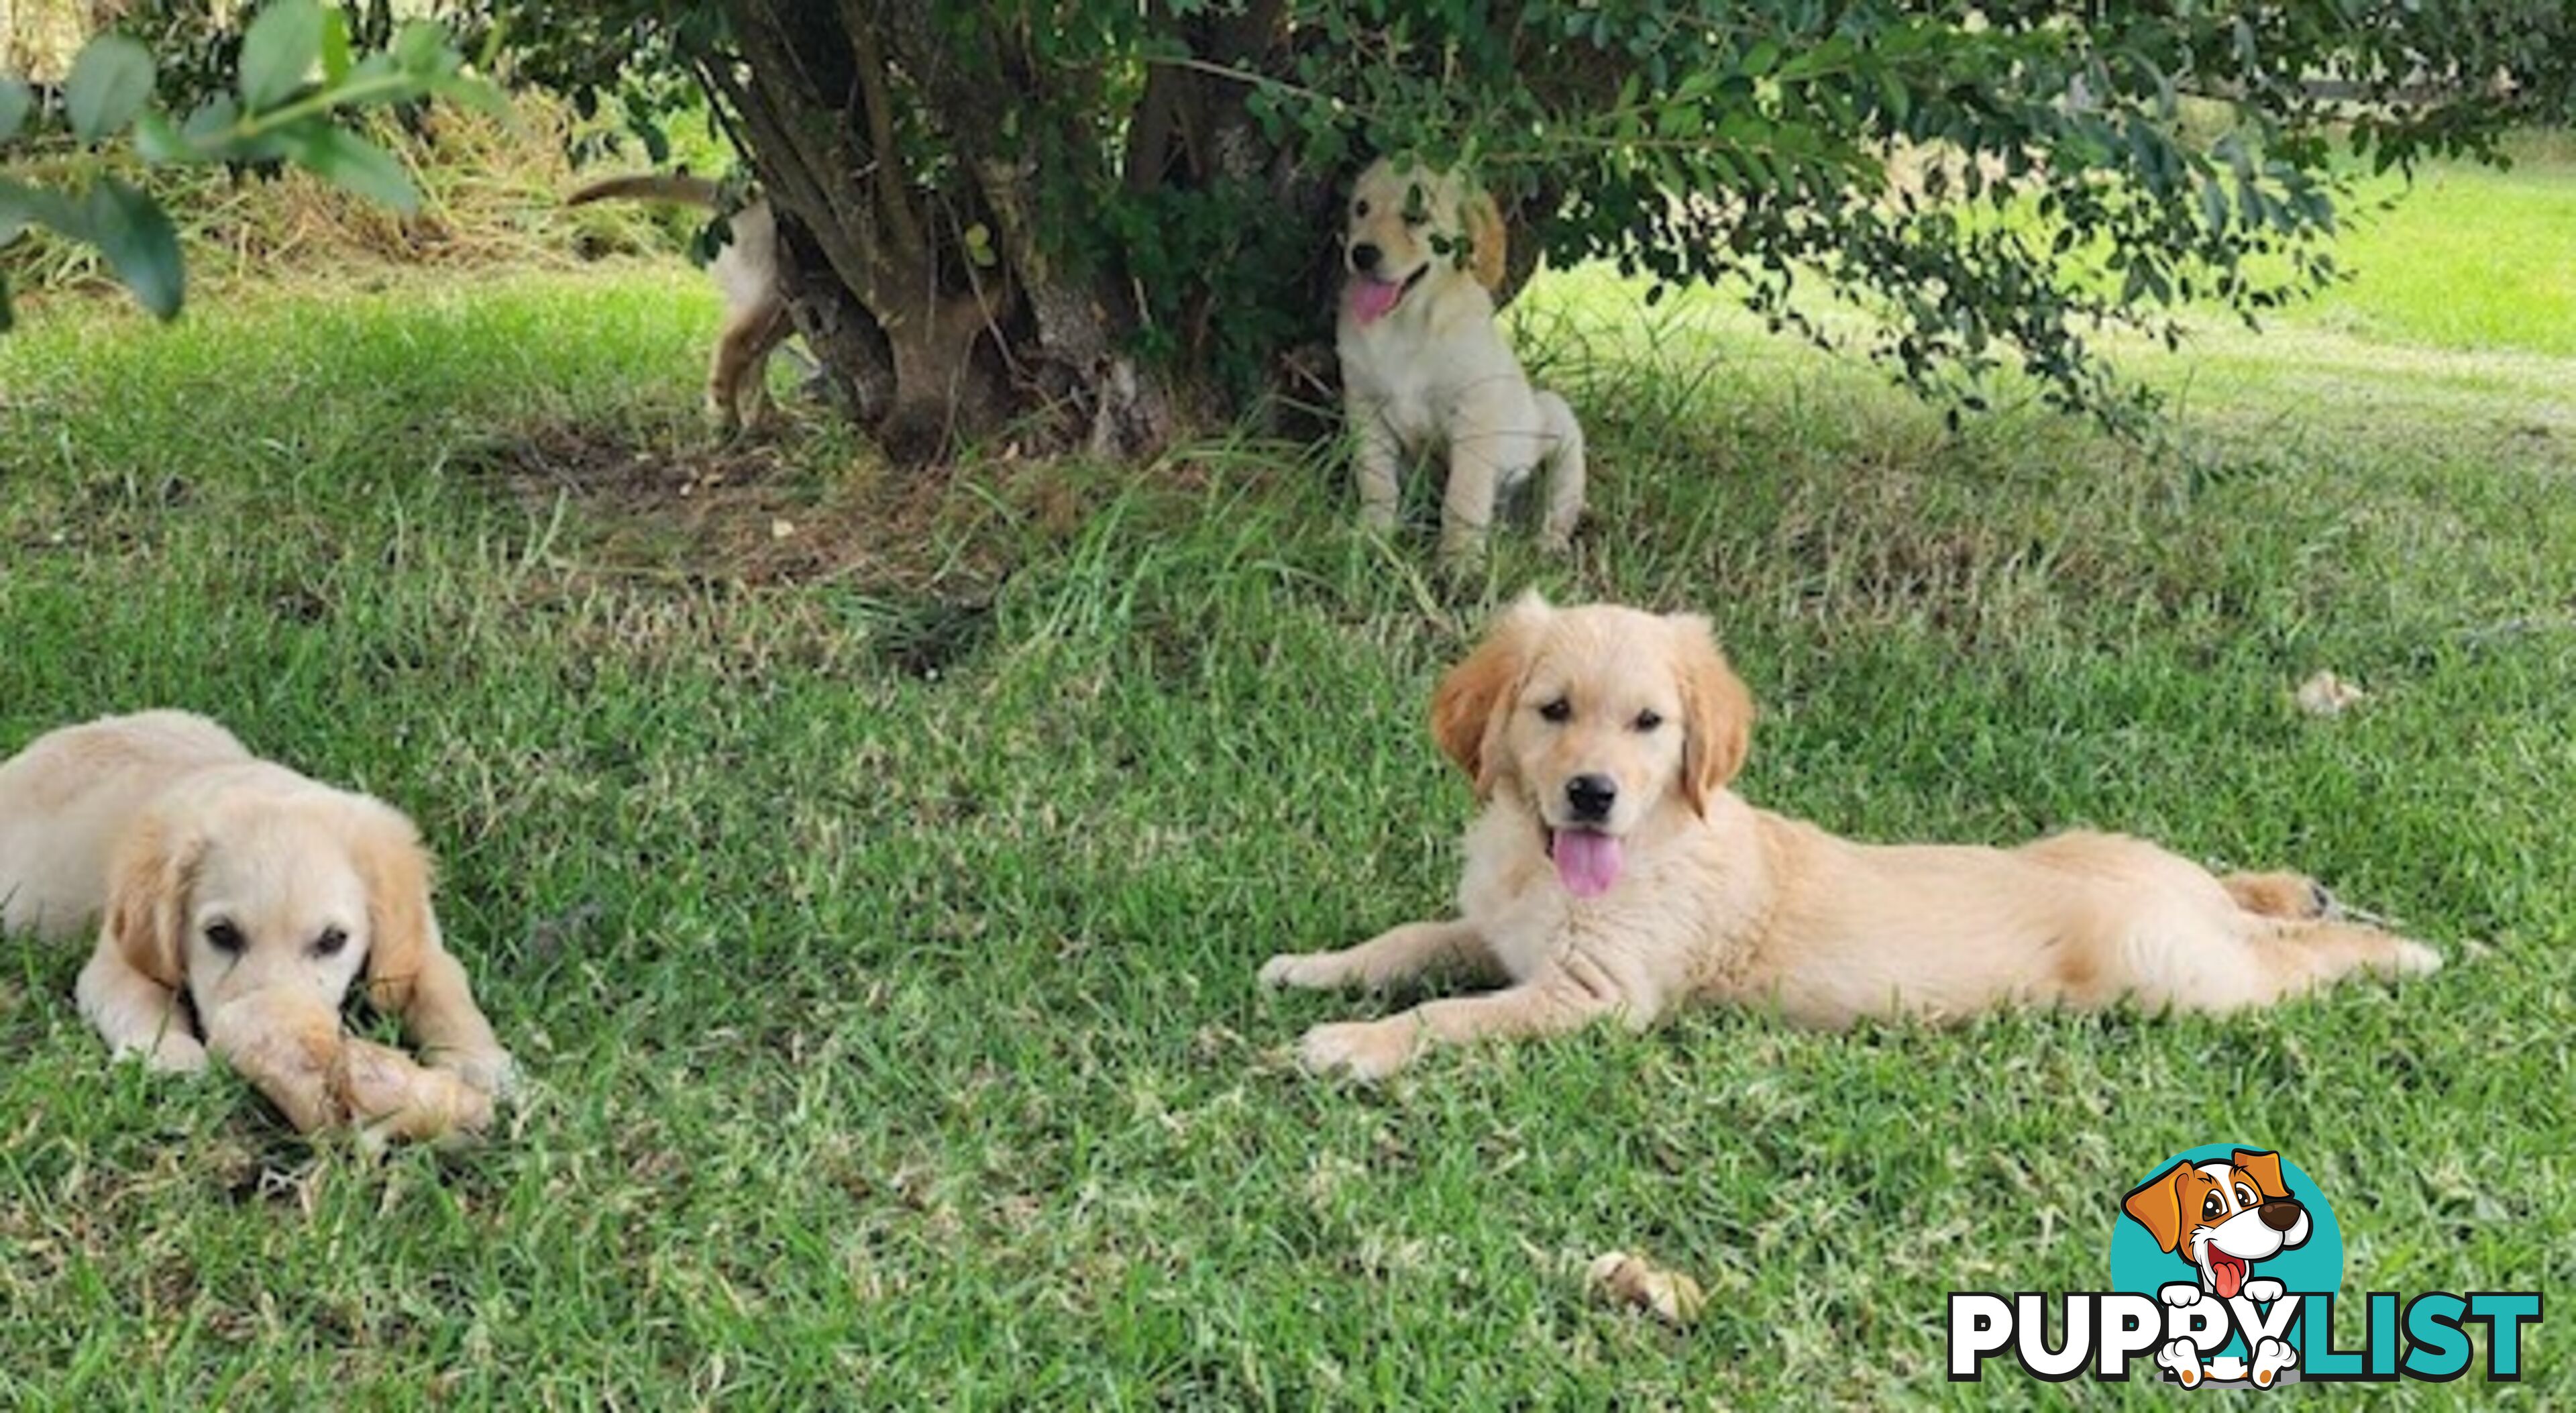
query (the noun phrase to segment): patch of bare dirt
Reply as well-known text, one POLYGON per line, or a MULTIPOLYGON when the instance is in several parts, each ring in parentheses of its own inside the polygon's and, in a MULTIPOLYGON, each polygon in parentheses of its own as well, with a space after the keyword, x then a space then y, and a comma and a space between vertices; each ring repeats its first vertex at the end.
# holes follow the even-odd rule
POLYGON ((972 483, 951 467, 899 473, 869 458, 825 468, 790 443, 753 437, 722 440, 701 432, 638 432, 602 425, 548 424, 522 430, 487 447, 475 466, 545 518, 567 500, 578 513, 581 561, 596 572, 758 586, 842 583, 885 594, 968 601, 986 598, 1030 544, 1070 534, 1089 513, 1088 497, 1054 477, 1010 474, 1012 463, 986 464, 972 483))

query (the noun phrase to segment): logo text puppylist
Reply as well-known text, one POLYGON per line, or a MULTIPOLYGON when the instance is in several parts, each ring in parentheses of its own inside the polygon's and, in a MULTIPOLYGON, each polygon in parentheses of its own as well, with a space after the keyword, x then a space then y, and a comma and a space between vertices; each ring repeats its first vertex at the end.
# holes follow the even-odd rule
POLYGON ((2542 1318, 2539 1292, 2368 1293, 2360 1347, 2339 1348, 2333 1340, 2333 1312, 2343 1275, 2342 1232, 2328 1203, 2304 1172, 2275 1153, 2215 1143, 2176 1154, 2125 1194, 2110 1246, 2109 1290, 2097 1292, 1952 1292, 1948 1312, 1948 1373, 1953 1383, 1979 1380, 1989 1359, 2042 1380, 2127 1380, 2133 1360, 2150 1360, 2146 1373, 2186 1388, 2272 1388, 2288 1382, 2447 1382, 2471 1373, 2475 1350, 2465 1326, 2485 1327, 2484 1378, 2502 1382, 2522 1378, 2525 1328, 2542 1318))

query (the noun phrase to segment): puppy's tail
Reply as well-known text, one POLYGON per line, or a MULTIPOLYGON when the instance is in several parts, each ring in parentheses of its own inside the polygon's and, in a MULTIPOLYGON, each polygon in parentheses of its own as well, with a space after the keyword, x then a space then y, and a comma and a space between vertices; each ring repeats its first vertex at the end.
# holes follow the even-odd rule
POLYGON ((607 199, 625 199, 694 205, 709 209, 715 209, 719 192, 718 184, 708 179, 682 174, 643 173, 608 178, 580 187, 566 198, 566 205, 579 205, 607 199))

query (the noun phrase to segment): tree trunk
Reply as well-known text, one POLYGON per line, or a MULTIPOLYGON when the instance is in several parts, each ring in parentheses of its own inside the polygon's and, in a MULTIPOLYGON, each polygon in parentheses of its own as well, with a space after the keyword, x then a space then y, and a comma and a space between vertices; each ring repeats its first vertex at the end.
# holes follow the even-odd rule
MULTIPOLYGON (((1067 213, 1043 206, 1038 152, 1053 162, 1098 163, 1097 172, 1046 172, 1078 189, 1269 180, 1274 157, 1247 115, 1241 82, 1182 66, 1155 69, 1120 153, 1113 153, 1098 120, 1100 75, 1036 59, 1030 36, 1001 31, 964 45, 950 28, 958 8, 922 0, 726 0, 742 65, 710 65, 703 76, 736 122, 797 268, 787 277, 791 309, 842 404, 898 463, 920 463, 1004 431, 1028 446, 1124 459, 1150 456, 1193 415, 1222 409, 1210 389, 1182 372, 1188 357, 1147 362, 1136 351, 1147 320, 1136 281, 1198 273, 1127 271, 1117 259, 1066 260, 1051 240, 1067 213), (935 174, 906 167, 924 149, 944 154, 935 174)), ((1279 0, 1259 0, 1247 14, 1187 21, 1193 44, 1222 64, 1254 60, 1282 34, 1279 0)))

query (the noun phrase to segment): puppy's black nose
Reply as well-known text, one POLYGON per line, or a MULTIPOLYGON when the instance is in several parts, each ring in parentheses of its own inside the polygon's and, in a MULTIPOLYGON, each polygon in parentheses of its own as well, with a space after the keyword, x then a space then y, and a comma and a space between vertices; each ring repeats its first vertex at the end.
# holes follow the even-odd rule
POLYGON ((2265 1226, 2273 1230, 2285 1232, 2294 1227, 2303 1213, 2303 1209, 2297 1202, 2287 1199, 2274 1199, 2263 1202, 2258 1209, 2260 1219, 2265 1226))
POLYGON ((1608 818, 1617 796, 1617 784, 1608 776, 1600 774, 1584 774, 1571 778, 1565 787, 1568 802, 1577 820, 1598 822, 1608 818))
POLYGON ((1353 245, 1349 252, 1349 261, 1353 269, 1361 273, 1373 273, 1377 268, 1382 257, 1380 249, 1372 243, 1363 242, 1353 245))

